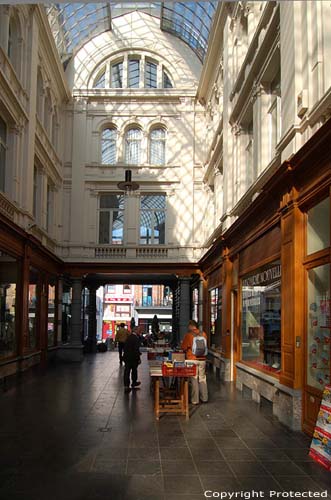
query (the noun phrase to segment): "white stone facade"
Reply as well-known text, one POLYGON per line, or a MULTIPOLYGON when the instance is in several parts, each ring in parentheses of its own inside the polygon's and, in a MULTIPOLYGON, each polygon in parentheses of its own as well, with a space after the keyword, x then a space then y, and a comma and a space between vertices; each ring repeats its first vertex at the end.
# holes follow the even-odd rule
POLYGON ((32 234, 65 261, 114 261, 197 262, 216 238, 226 231, 263 189, 266 182, 286 160, 291 158, 331 115, 331 74, 327 66, 331 56, 330 2, 281 1, 277 2, 221 2, 216 12, 207 55, 203 67, 194 52, 177 38, 160 30, 158 21, 144 12, 134 12, 112 20, 114 29, 90 40, 72 58, 64 71, 55 46, 44 8, 36 5, 0 6, 0 116, 6 127, 5 162, 5 183, 0 194, 0 209, 7 217, 32 234), (125 198, 123 241, 121 245, 99 244, 100 194, 119 194, 117 183, 123 181, 126 168, 132 169, 133 178, 140 186, 138 194, 125 198), (140 197, 147 194, 166 194, 165 240, 162 244, 141 245, 139 241, 140 197), (125 158, 125 134, 133 125, 142 131, 140 164, 127 165, 125 158), (156 126, 166 132, 166 149, 164 166, 150 163, 150 133, 156 126), (110 166, 101 162, 102 131, 109 126, 117 132, 116 162, 110 166), (140 60, 139 81, 136 88, 128 88, 128 62, 131 57, 140 60), (123 88, 107 88, 111 77, 111 66, 123 60, 123 88), (157 65, 157 88, 145 88, 146 60, 157 65), (106 68, 106 88, 92 88, 102 69, 106 68), (169 77, 173 88, 163 88, 162 80, 163 70, 169 77))

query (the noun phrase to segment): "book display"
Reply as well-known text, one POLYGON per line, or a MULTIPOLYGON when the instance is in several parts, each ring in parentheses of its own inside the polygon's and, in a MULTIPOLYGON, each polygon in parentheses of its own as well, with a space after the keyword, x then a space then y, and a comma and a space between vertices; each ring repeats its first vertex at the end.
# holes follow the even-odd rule
POLYGON ((314 432, 309 455, 317 462, 331 472, 331 385, 326 385, 323 393, 323 397, 314 432))

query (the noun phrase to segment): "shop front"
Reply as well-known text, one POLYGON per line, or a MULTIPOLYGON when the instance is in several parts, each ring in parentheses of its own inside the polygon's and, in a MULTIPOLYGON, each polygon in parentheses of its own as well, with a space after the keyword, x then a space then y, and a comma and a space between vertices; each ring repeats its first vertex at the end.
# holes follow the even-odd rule
POLYGON ((331 299, 330 295, 331 269, 330 224, 330 215, 331 205, 329 195, 308 209, 306 216, 306 254, 305 263, 307 287, 306 316, 305 367, 305 379, 303 413, 304 429, 309 432, 313 431, 320 405, 322 395, 325 385, 329 384, 331 379, 331 339, 330 335, 331 321, 331 299))

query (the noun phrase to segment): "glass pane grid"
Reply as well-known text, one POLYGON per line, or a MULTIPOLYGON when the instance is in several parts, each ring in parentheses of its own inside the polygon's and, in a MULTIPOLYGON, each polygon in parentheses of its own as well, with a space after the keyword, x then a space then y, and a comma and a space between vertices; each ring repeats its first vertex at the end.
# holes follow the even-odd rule
POLYGON ((142 2, 78 3, 52 4, 46 8, 51 29, 60 55, 70 54, 81 47, 87 40, 111 28, 111 19, 135 11, 141 11, 160 19, 160 26, 162 30, 167 31, 180 38, 192 48, 202 61, 204 57, 207 47, 209 32, 217 5, 217 0, 206 2, 171 2, 163 4, 162 10, 160 2, 142 2))

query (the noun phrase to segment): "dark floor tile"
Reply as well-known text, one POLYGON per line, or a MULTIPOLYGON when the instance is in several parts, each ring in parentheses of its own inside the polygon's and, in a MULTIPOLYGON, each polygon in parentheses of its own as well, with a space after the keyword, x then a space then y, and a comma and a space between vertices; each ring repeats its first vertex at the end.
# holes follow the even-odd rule
POLYGON ((129 448, 128 451, 128 458, 131 459, 139 459, 144 461, 149 460, 157 460, 161 457, 160 456, 159 448, 155 447, 153 448, 149 448, 145 447, 147 448, 129 448))
POLYGON ((276 462, 264 462, 264 466, 268 471, 271 474, 275 477, 283 476, 287 476, 294 475, 292 476, 306 475, 306 474, 303 469, 302 469, 292 462, 278 462, 274 461, 276 462))
POLYGON ((291 460, 289 456, 285 454, 283 450, 273 448, 270 450, 266 449, 262 449, 256 448, 258 449, 251 449, 251 451, 260 461, 264 462, 275 461, 290 462, 291 460))
POLYGON ((162 460, 161 463, 162 474, 167 475, 178 475, 179 473, 183 475, 192 475, 197 473, 193 460, 184 460, 186 461, 180 460, 172 461, 166 460, 162 460))
POLYGON ((310 456, 309 455, 309 450, 304 449, 300 448, 291 448, 287 449, 282 449, 278 451, 280 451, 287 455, 289 458, 295 462, 300 461, 306 461, 311 462, 312 460, 310 456))
POLYGON ((161 474, 161 468, 160 461, 150 461, 133 460, 129 459, 127 467, 127 475, 150 475, 161 474))
POLYGON ((221 477, 213 475, 200 475, 204 490, 210 490, 219 492, 223 491, 229 491, 233 492, 238 491, 242 488, 241 487, 239 482, 236 478, 228 476, 229 477, 221 477))
POLYGON ((191 452, 193 457, 195 461, 218 461, 223 460, 223 457, 221 453, 218 449, 213 449, 209 450, 208 448, 202 448, 200 449, 191 449, 191 452))
POLYGON ((199 475, 216 475, 219 477, 233 477, 233 473, 225 461, 194 461, 199 475))
POLYGON ((213 437, 218 437, 223 438, 221 437, 230 438, 238 438, 238 437, 237 433, 232 430, 228 429, 212 429, 211 428, 210 433, 213 437))
POLYGON ((284 490, 287 491, 291 490, 298 491, 309 491, 316 492, 321 490, 318 484, 312 478, 305 476, 304 477, 291 475, 292 476, 281 476, 277 477, 277 480, 284 490))
POLYGON ((227 438, 221 437, 223 438, 215 438, 215 441, 219 449, 223 450, 224 449, 247 449, 247 447, 243 441, 238 438, 227 438))
POLYGON ((182 447, 178 448, 174 447, 168 448, 161 448, 160 446, 160 450, 161 460, 169 460, 173 461, 180 460, 191 460, 192 456, 190 450, 186 447, 182 447))
POLYGON ((227 463, 234 472, 238 478, 245 476, 268 476, 269 474, 263 466, 259 462, 239 461, 228 461, 227 463))
POLYGON ((256 457, 253 453, 253 452, 248 449, 222 449, 221 452, 225 459, 231 461, 235 460, 235 461, 239 460, 240 461, 256 461, 256 457))
POLYGON ((125 498, 130 497, 135 500, 138 498, 145 500, 145 498, 152 497, 153 499, 162 495, 164 491, 164 485, 163 476, 159 475, 154 476, 146 475, 147 476, 139 475, 133 476, 126 476, 124 480, 125 481, 124 496, 125 498))
POLYGON ((159 437, 159 442, 158 442, 160 447, 184 447, 188 444, 184 437, 180 436, 175 436, 167 435, 169 436, 159 437))
POLYGON ((126 464, 127 466, 126 460, 114 460, 96 459, 92 466, 92 471, 97 472, 106 472, 110 474, 125 474, 126 472, 126 464))
POLYGON ((196 475, 189 476, 187 475, 172 475, 166 476, 165 474, 164 479, 164 484, 165 492, 167 495, 170 493, 178 495, 183 494, 189 495, 194 494, 202 494, 203 490, 199 477, 196 475))
POLYGON ((269 450, 273 448, 277 448, 274 442, 268 439, 266 439, 244 438, 243 440, 245 444, 248 448, 255 449, 265 449, 269 450))
POLYGON ((269 476, 263 476, 257 475, 259 476, 241 476, 237 478, 240 484, 242 489, 248 491, 253 490, 263 491, 261 492, 267 493, 271 491, 276 491, 278 492, 282 490, 278 482, 273 478, 269 476))
POLYGON ((211 449, 216 448, 216 446, 215 441, 211 438, 203 438, 199 439, 187 439, 187 443, 190 448, 193 449, 199 449, 206 448, 211 449))

